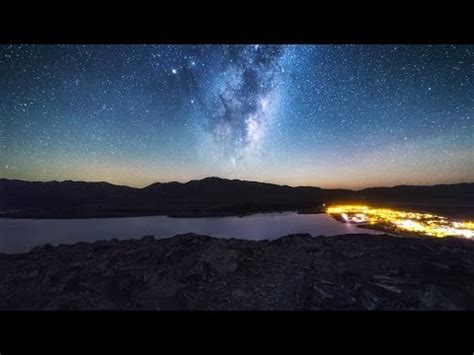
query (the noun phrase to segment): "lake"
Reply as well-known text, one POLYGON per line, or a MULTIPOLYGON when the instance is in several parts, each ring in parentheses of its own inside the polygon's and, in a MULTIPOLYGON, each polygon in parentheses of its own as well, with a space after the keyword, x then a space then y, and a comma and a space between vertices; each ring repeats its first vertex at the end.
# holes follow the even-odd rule
POLYGON ((124 239, 140 238, 145 235, 153 235, 157 238, 163 238, 190 232, 224 238, 233 238, 253 240, 273 239, 286 235, 296 233, 309 233, 314 236, 324 235, 328 236, 333 235, 355 233, 382 234, 382 232, 359 228, 352 224, 341 223, 325 214, 298 214, 294 211, 285 213, 272 213, 258 214, 242 217, 235 216, 225 217, 185 218, 174 218, 163 216, 129 217, 113 218, 79 219, 0 219, 0 252, 5 253, 27 252, 33 247, 47 243, 55 245, 62 244, 72 244, 80 241, 89 242, 111 238, 124 239))

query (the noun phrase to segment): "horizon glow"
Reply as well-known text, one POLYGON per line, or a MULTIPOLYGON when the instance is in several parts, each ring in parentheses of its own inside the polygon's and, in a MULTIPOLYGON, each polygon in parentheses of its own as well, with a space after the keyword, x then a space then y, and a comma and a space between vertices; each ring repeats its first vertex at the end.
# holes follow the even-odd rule
POLYGON ((473 45, 100 45, 0 45, 0 177, 27 180, 69 180, 98 181, 140 187, 156 182, 196 180, 210 176, 300 186, 358 189, 375 186, 448 184, 474 181, 473 113, 474 81, 473 45))

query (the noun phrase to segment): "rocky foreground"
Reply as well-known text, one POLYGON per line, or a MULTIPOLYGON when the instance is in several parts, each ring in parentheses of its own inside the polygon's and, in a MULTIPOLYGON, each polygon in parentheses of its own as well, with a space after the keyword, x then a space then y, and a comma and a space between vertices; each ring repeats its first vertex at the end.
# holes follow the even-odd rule
POLYGON ((14 255, 0 254, 0 309, 57 310, 309 310, 461 310, 474 309, 474 242, 460 239, 428 239, 365 235, 348 235, 314 238, 309 235, 293 235, 270 241, 226 240, 191 234, 185 234, 166 239, 156 240, 151 236, 125 241, 112 240, 53 247, 49 245, 38 247, 27 253, 14 255))

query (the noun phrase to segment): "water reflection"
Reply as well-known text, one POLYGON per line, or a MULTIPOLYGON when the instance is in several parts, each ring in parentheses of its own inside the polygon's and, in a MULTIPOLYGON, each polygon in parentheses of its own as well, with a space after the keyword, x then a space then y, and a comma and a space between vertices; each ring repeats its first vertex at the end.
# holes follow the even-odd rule
POLYGON ((145 235, 154 235, 158 238, 168 237, 178 234, 192 232, 217 237, 255 240, 274 239, 284 235, 295 233, 309 233, 314 236, 323 235, 332 235, 352 233, 360 233, 381 234, 381 232, 370 230, 365 230, 353 225, 338 222, 326 214, 298 214, 290 211, 289 213, 278 213, 258 214, 242 217, 177 218, 172 218, 165 216, 154 216, 122 218, 80 219, 0 219, 0 252, 6 253, 25 252, 35 246, 50 243, 54 245, 61 244, 72 244, 79 241, 91 241, 114 238, 121 239, 139 238, 145 235))

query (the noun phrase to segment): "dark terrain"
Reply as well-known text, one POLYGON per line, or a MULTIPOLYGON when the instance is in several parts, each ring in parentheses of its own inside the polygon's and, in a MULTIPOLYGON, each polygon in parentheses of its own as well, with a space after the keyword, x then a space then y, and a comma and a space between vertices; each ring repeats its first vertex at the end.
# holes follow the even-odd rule
POLYGON ((31 182, 16 180, 0 179, 0 216, 14 218, 79 218, 166 215, 177 217, 194 217, 240 215, 262 212, 297 211, 303 213, 314 213, 321 212, 324 203, 352 202, 378 204, 376 205, 437 213, 458 218, 474 218, 474 183, 427 186, 399 186, 383 188, 371 188, 358 191, 339 189, 324 189, 316 187, 292 187, 265 183, 224 179, 212 177, 183 183, 174 182, 153 184, 144 188, 136 188, 115 185, 103 182, 75 182, 71 181, 31 182))
POLYGON ((286 236, 273 241, 225 240, 191 234, 186 234, 167 239, 156 240, 151 236, 140 239, 120 241, 115 240, 67 245, 37 247, 25 254, 0 255, 0 309, 67 310, 355 310, 474 310, 474 245, 473 241, 451 238, 439 239, 360 235, 348 235, 314 238, 309 235, 286 236))

